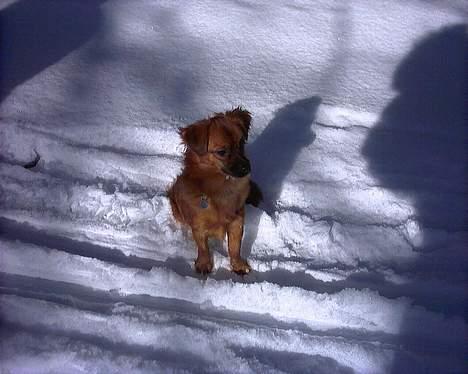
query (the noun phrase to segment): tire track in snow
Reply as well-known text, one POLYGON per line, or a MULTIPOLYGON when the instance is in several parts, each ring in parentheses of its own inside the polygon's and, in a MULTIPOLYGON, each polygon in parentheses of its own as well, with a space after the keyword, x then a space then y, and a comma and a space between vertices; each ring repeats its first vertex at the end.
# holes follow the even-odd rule
POLYGON ((384 343, 390 347, 395 347, 397 338, 391 334, 376 332, 349 330, 343 329, 317 330, 307 327, 304 323, 279 320, 268 315, 211 308, 199 304, 181 300, 134 294, 124 295, 117 292, 102 291, 72 283, 0 273, 2 284, 0 294, 23 298, 43 301, 65 306, 80 310, 111 315, 115 305, 126 305, 144 308, 157 312, 175 313, 218 323, 247 325, 253 328, 257 327, 288 331, 296 331, 306 335, 321 337, 340 338, 361 343, 384 343))
POLYGON ((249 348, 255 348, 261 353, 275 355, 280 352, 293 354, 304 354, 312 363, 316 356, 329 357, 346 367, 350 366, 357 370, 372 367, 379 372, 390 365, 395 352, 391 345, 386 345, 348 340, 338 337, 305 334, 299 331, 267 328, 243 322, 216 319, 182 313, 167 312, 119 303, 113 305, 110 314, 78 310, 53 303, 12 296, 2 296, 2 309, 8 324, 26 331, 63 336, 75 341, 83 341, 122 353, 134 352, 138 355, 145 357, 148 352, 152 358, 163 361, 177 352, 179 357, 182 352, 190 352, 188 361, 196 363, 195 357, 209 357, 208 367, 222 363, 228 367, 245 372, 258 371, 259 363, 247 353, 249 348), (165 352, 167 356, 158 357, 165 352))
MULTIPOLYGON (((392 350, 402 349, 398 341, 399 337, 393 334, 361 330, 345 329, 315 330, 300 322, 278 320, 268 315, 245 312, 237 312, 226 309, 215 309, 191 302, 144 295, 129 294, 125 295, 114 292, 102 291, 76 284, 22 276, 0 273, 2 284, 0 294, 27 299, 42 301, 75 309, 105 315, 113 315, 115 306, 122 306, 142 308, 157 313, 175 314, 197 320, 209 321, 220 325, 245 326, 251 329, 270 329, 277 331, 294 332, 305 336, 335 339, 343 339, 348 343, 380 345, 392 350)), ((412 345, 405 345, 404 350, 410 352, 422 351, 426 354, 441 354, 440 349, 437 345, 436 340, 425 341, 423 349, 417 338, 412 345)), ((455 344, 452 349, 457 350, 455 344)))
POLYGON ((17 243, 1 241, 3 260, 0 266, 1 271, 22 276, 43 278, 54 281, 73 283, 103 291, 112 291, 125 295, 136 294, 195 303, 202 307, 266 315, 281 321, 302 323, 312 329, 322 331, 338 329, 367 331, 371 333, 399 334, 399 316, 404 315, 418 320, 418 326, 426 326, 425 330, 405 331, 416 339, 432 340, 438 331, 454 331, 445 344, 459 344, 463 338, 464 324, 461 320, 453 319, 442 320, 439 315, 411 306, 408 299, 389 300, 367 290, 360 291, 348 289, 332 295, 322 294, 290 287, 282 287, 265 282, 254 284, 241 284, 230 281, 218 281, 211 279, 204 281, 188 277, 183 277, 165 269, 154 268, 149 272, 118 267, 101 261, 63 253, 58 251, 17 243), (431 331, 431 335, 426 335, 423 331, 431 331), (294 299, 294 303, 289 303, 289 299, 294 299))
MULTIPOLYGON (((354 268, 353 271, 340 271, 335 268, 330 268, 328 272, 321 267, 317 266, 317 270, 312 270, 298 264, 288 268, 288 260, 283 260, 282 266, 272 262, 268 268, 268 262, 254 259, 251 264, 256 271, 248 277, 241 278, 231 273, 227 261, 217 261, 219 268, 209 277, 216 280, 234 280, 238 283, 257 283, 266 282, 285 287, 296 287, 319 293, 335 294, 348 288, 353 288, 359 290, 369 289, 377 291, 381 296, 392 299, 404 296, 410 296, 416 304, 424 306, 429 309, 451 315, 450 311, 459 309, 464 302, 465 288, 440 282, 432 284, 430 280, 425 281, 411 278, 398 282, 392 279, 391 273, 386 275, 375 270, 354 268), (433 298, 443 297, 447 300, 442 311, 433 305, 433 298), (327 280, 327 272, 330 278, 327 280), (411 287, 406 286, 410 283, 411 287)), ((174 272, 178 275, 200 279, 199 275, 195 273, 192 264, 192 258, 169 258, 164 261, 159 261, 148 258, 138 257, 132 254, 126 255, 117 248, 106 247, 51 234, 17 222, 0 218, 1 233, 4 239, 15 240, 34 245, 51 249, 57 249, 69 254, 92 258, 122 267, 149 271, 154 267, 165 268, 174 272)))
POLYGON ((177 362, 171 357, 149 347, 117 343, 105 339, 76 334, 71 334, 66 331, 51 330, 42 326, 27 326, 19 324, 6 324, 4 328, 3 340, 0 344, 1 350, 0 357, 2 370, 9 373, 14 372, 26 373, 33 367, 36 373, 66 373, 70 372, 87 374, 92 372, 113 373, 123 372, 130 373, 186 373, 190 372, 183 363, 177 362), (30 353, 34 351, 34 357, 30 353))

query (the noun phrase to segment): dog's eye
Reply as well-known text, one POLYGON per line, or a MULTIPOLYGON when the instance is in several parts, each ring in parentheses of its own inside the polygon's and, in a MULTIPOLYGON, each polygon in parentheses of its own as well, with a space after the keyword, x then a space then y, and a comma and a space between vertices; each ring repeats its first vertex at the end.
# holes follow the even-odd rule
POLYGON ((224 149, 220 149, 216 151, 216 154, 221 157, 224 157, 226 155, 227 151, 224 149))

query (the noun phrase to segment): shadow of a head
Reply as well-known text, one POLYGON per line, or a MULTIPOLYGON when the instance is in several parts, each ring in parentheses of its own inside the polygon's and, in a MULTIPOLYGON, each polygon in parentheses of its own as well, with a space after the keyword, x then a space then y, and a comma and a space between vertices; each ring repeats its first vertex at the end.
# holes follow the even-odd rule
POLYGON ((415 46, 411 53, 402 61, 394 75, 393 85, 399 94, 385 109, 377 126, 371 130, 362 151, 368 160, 371 171, 385 187, 397 192, 401 192, 414 199, 419 221, 428 227, 442 228, 454 230, 461 229, 465 223, 466 213, 465 177, 467 157, 466 145, 467 135, 464 110, 466 35, 464 25, 455 25, 430 34, 415 46))
MULTIPOLYGON (((466 277, 466 253, 461 242, 446 239, 448 233, 466 229, 467 215, 466 209, 467 197, 466 193, 467 137, 464 100, 466 39, 465 25, 457 25, 444 28, 428 35, 417 44, 411 52, 400 64, 394 75, 393 87, 398 90, 398 95, 386 108, 376 126, 371 130, 362 150, 363 155, 367 158, 371 172, 385 188, 411 198, 414 202, 416 220, 423 226, 422 239, 416 246, 422 253, 411 265, 413 272, 422 278, 431 278, 430 302, 425 304, 425 308, 434 308, 433 304, 437 304, 437 311, 460 316, 466 314, 464 293, 460 294, 447 287, 447 280, 455 285, 466 277)), ((444 344, 444 350, 450 350, 450 360, 455 366, 466 361, 463 343, 446 348, 445 335, 431 333, 430 340, 426 337, 423 345, 418 341, 418 351, 429 351, 433 346, 444 344)), ((409 313, 401 318, 399 345, 411 347, 415 345, 415 336, 424 333, 414 315, 409 313)), ((407 283, 404 287, 415 290, 412 296, 418 304, 423 304, 427 290, 421 288, 421 282, 407 283)), ((404 354, 396 354, 393 362, 392 373, 399 373, 407 371, 404 354)), ((463 339, 463 331, 459 334, 453 331, 448 333, 456 340, 463 339)))
POLYGON ((315 135, 311 129, 311 125, 314 121, 317 109, 321 102, 320 97, 311 97, 288 104, 277 111, 275 116, 263 132, 248 147, 248 153, 253 165, 252 178, 259 183, 264 195, 264 208, 270 215, 279 196, 283 182, 293 165, 300 151, 314 141, 315 135))

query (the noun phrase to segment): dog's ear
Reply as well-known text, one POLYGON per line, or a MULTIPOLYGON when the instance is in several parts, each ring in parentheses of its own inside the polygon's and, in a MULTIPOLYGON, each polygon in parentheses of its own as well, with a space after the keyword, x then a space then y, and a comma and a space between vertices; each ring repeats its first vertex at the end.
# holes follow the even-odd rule
POLYGON ((247 140, 248 138, 248 134, 251 124, 251 118, 252 120, 251 113, 239 106, 231 111, 227 111, 225 114, 226 117, 234 121, 235 124, 239 126, 242 132, 244 139, 247 140))
POLYGON ((199 156, 207 153, 208 148, 209 126, 209 121, 205 120, 202 120, 179 130, 179 133, 184 144, 191 150, 195 152, 199 156))

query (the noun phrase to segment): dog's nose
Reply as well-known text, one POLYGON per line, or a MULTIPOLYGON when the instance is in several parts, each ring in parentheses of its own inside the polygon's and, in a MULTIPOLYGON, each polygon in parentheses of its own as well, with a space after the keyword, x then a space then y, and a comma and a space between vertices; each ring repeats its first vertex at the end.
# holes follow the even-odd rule
POLYGON ((234 164, 230 168, 225 171, 228 174, 238 178, 243 177, 250 173, 251 169, 249 160, 247 158, 243 157, 239 157, 234 164))
POLYGON ((243 158, 243 161, 241 165, 241 171, 246 174, 248 174, 251 170, 250 162, 247 158, 243 158))

